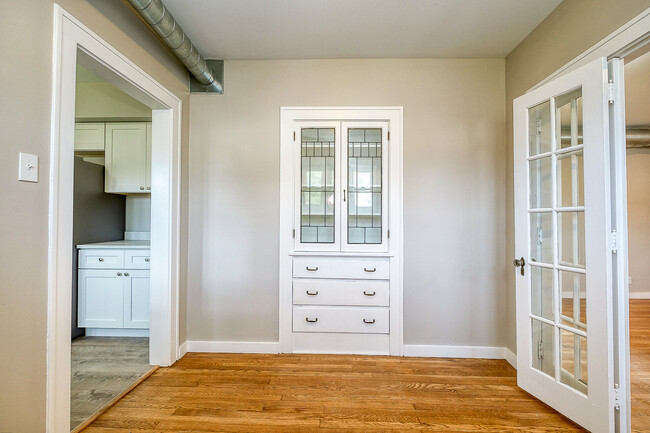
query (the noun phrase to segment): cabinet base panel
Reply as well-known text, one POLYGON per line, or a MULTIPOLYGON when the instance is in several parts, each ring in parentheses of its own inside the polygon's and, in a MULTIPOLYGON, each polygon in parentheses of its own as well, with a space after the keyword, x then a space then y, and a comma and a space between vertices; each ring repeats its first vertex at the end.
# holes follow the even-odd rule
POLYGON ((384 355, 389 355, 390 347, 390 340, 388 334, 366 334, 344 333, 302 333, 296 332, 292 334, 293 346, 293 353, 332 354, 384 355))
POLYGON ((115 337, 149 337, 149 329, 125 329, 117 328, 113 329, 109 328, 85 328, 85 336, 92 336, 115 337))

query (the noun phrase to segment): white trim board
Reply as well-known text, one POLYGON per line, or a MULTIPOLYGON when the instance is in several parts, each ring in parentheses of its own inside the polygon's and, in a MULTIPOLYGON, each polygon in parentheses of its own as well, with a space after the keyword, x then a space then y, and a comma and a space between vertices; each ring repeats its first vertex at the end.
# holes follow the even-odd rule
POLYGON ((650 299, 650 292, 635 292, 630 290, 629 293, 629 299, 650 299))
POLYGON ((512 352, 511 350, 506 347, 503 348, 504 351, 504 355, 505 359, 513 368, 517 369, 517 355, 512 352))
POLYGON ((459 346, 437 345, 404 345, 404 356, 409 357, 453 358, 496 359, 507 359, 506 354, 507 348, 495 346, 459 346))
POLYGON ((100 70, 101 76, 119 88, 152 108, 152 184, 151 213, 156 216, 151 225, 151 245, 150 364, 168 366, 177 360, 178 348, 178 314, 180 246, 179 236, 181 100, 118 51, 63 9, 54 4, 52 88, 49 183, 48 258, 48 298, 46 432, 51 433, 69 431, 70 403, 71 300, 72 258, 70 253, 72 244, 73 179, 76 69, 78 62, 89 62, 100 70))
POLYGON ((85 333, 86 336, 118 337, 149 337, 149 329, 135 329, 113 328, 86 328, 85 333))
POLYGON ((278 354, 280 351, 280 347, 279 342, 247 342, 225 341, 186 341, 181 347, 186 350, 186 353, 193 352, 216 353, 249 353, 272 354, 278 354))

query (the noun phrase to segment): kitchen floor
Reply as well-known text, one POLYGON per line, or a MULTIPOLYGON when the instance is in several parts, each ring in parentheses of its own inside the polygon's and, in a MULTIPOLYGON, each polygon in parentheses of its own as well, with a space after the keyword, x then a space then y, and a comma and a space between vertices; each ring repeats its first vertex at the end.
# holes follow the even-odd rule
POLYGON ((72 341, 71 362, 71 415, 70 426, 71 430, 87 419, 118 395, 129 387, 138 379, 151 369, 149 362, 149 337, 82 337, 72 341))

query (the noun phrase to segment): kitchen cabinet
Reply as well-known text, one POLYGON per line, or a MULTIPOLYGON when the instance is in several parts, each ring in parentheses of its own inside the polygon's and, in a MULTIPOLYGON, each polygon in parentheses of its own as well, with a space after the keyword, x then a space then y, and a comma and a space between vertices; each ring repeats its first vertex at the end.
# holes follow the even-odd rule
POLYGON ((151 122, 131 122, 113 123, 105 123, 105 193, 151 193, 151 122))
POLYGON ((75 152, 105 152, 105 123, 101 122, 99 123, 76 123, 75 125, 74 148, 75 152))
POLYGON ((79 326, 84 328, 125 329, 149 329, 150 294, 149 249, 92 248, 93 244, 79 246, 79 294, 78 317, 79 326))

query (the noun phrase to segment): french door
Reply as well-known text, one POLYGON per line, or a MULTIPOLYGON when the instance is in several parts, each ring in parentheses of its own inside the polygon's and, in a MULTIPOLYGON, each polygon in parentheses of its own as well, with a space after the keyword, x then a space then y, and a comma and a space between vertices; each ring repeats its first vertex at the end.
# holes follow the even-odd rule
POLYGON ((514 101, 515 246, 517 329, 517 376, 519 386, 594 433, 614 431, 615 415, 613 389, 614 356, 613 351, 612 267, 611 228, 609 214, 609 95, 607 61, 603 58, 586 65, 524 95, 514 101))

